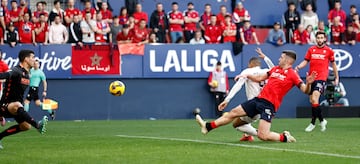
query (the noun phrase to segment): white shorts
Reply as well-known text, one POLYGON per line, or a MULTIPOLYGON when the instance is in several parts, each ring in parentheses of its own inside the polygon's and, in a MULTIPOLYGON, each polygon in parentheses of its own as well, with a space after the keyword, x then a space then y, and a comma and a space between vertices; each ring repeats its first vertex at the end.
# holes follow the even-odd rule
POLYGON ((240 117, 241 120, 247 122, 247 123, 251 123, 256 121, 260 118, 260 114, 255 115, 253 118, 246 116, 240 117))

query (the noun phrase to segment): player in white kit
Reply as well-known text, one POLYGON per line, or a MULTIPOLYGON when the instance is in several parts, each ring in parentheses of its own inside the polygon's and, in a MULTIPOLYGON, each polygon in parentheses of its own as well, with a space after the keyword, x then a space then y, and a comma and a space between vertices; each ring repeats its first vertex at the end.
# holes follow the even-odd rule
MULTIPOLYGON (((274 66, 274 65, 270 59, 262 52, 260 48, 257 48, 256 51, 259 55, 259 57, 263 59, 269 68, 269 69, 262 69, 261 66, 261 61, 256 57, 251 58, 249 61, 248 68, 242 71, 239 75, 235 77, 236 82, 225 99, 223 103, 229 103, 234 96, 235 96, 237 92, 241 90, 242 87, 245 83, 245 87, 246 95, 248 100, 252 99, 257 96, 260 92, 265 82, 257 83, 259 82, 254 82, 249 79, 243 78, 244 75, 253 75, 264 74, 270 69, 274 66)), ((259 115, 254 116, 256 117, 251 118, 247 116, 241 117, 238 118, 233 121, 233 127, 239 131, 244 132, 244 134, 240 141, 252 141, 254 140, 253 136, 257 136, 257 130, 250 124, 253 122, 259 119, 259 115)))

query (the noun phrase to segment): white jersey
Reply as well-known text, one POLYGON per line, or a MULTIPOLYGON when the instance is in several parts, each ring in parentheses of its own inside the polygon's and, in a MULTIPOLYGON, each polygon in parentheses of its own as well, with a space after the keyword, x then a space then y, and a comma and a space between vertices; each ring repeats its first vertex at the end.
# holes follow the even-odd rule
MULTIPOLYGON (((238 91, 242 88, 243 84, 245 84, 246 95, 248 100, 252 99, 257 96, 260 92, 262 88, 262 86, 259 82, 255 82, 249 79, 240 78, 237 82, 236 82, 230 91, 228 95, 225 99, 225 101, 229 102, 238 91)), ((244 69, 240 74, 241 75, 254 75, 265 74, 270 69, 261 69, 260 66, 255 67, 244 69)), ((265 57, 264 60, 269 68, 275 67, 274 66, 274 65, 268 57, 265 57)))

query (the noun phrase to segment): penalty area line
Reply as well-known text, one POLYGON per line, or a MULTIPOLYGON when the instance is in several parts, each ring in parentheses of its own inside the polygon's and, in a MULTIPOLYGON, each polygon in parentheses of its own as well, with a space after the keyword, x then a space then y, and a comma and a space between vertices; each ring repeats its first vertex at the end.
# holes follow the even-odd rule
POLYGON ((300 153, 308 154, 313 155, 317 155, 334 157, 347 158, 356 159, 360 159, 360 156, 345 155, 341 154, 329 153, 313 151, 300 150, 292 149, 277 148, 260 146, 256 145, 237 144, 233 143, 220 142, 201 140, 188 139, 176 138, 156 137, 154 136, 141 136, 123 135, 116 135, 117 137, 126 138, 144 139, 155 140, 161 140, 174 141, 185 142, 202 143, 218 145, 222 145, 238 147, 250 148, 266 150, 282 151, 300 153))

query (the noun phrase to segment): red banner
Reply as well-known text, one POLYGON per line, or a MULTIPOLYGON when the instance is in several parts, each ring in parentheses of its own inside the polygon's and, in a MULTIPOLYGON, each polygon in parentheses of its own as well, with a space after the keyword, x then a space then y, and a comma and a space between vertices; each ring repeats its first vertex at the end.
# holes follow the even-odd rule
POLYGON ((72 74, 75 75, 102 75, 100 74, 107 75, 120 75, 120 58, 119 51, 112 46, 106 45, 88 45, 90 46, 76 47, 72 46, 72 74))
POLYGON ((143 44, 139 45, 136 43, 129 43, 127 44, 118 44, 119 49, 119 53, 122 55, 128 54, 135 55, 144 55, 144 49, 145 45, 143 44))

